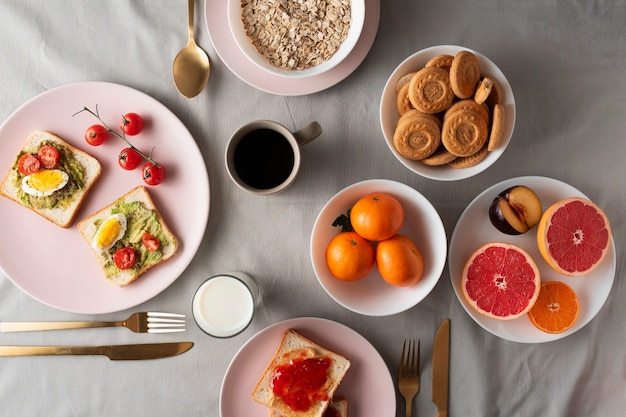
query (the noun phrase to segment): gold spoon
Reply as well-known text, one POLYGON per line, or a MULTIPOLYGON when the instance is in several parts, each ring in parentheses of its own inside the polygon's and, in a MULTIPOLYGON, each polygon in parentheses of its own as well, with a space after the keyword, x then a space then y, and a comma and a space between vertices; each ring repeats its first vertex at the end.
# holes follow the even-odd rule
POLYGON ((203 90, 207 83, 210 72, 210 66, 209 59, 205 51, 196 44, 194 38, 194 0, 188 0, 188 41, 185 47, 176 55, 173 65, 173 75, 174 81, 179 92, 186 97, 191 98, 196 96, 203 90))

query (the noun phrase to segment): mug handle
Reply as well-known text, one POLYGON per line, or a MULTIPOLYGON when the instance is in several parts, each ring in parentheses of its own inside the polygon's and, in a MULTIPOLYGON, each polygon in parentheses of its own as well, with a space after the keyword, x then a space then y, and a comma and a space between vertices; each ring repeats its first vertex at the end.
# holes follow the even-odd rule
POLYGON ((293 135, 298 143, 299 146, 302 146, 312 141, 322 134, 322 129, 319 123, 315 121, 313 121, 297 131, 293 133, 293 135))

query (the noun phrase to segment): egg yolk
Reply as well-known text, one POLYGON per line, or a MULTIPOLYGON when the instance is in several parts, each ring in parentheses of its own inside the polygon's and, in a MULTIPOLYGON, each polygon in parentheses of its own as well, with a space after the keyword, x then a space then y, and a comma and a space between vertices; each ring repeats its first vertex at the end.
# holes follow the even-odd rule
POLYGON ((63 184, 64 180, 63 174, 57 170, 43 170, 35 173, 31 174, 28 182, 31 187, 39 191, 44 192, 55 190, 61 187, 61 184, 63 184))
POLYGON ((119 222, 115 217, 109 218, 103 223, 98 231, 98 235, 96 238, 96 244, 100 247, 106 247, 112 244, 117 238, 122 226, 119 222))

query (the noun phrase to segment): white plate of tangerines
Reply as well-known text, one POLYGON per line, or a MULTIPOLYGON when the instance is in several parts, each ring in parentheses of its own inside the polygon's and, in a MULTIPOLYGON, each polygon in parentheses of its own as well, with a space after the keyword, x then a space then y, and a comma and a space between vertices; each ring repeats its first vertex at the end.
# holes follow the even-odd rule
POLYGON ((377 179, 360 182, 346 187, 330 199, 322 209, 314 224, 311 239, 311 259, 315 273, 321 285, 331 298, 344 307, 357 313, 372 316, 386 316, 402 312, 416 305, 428 295, 437 283, 444 269, 447 255, 447 237, 441 218, 431 203, 416 190, 404 184, 390 180, 377 179))

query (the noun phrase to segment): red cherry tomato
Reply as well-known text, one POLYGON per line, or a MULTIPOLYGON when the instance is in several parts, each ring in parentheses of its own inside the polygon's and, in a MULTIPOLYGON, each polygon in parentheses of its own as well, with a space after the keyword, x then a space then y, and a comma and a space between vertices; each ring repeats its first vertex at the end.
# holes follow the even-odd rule
POLYGON ((159 239, 146 232, 142 235, 142 241, 144 245, 148 251, 153 252, 157 251, 160 247, 160 243, 159 239))
POLYGON ((18 159, 17 166, 18 171, 24 175, 29 175, 33 173, 38 172, 40 169, 41 164, 38 158, 31 154, 24 154, 18 159))
POLYGON ((118 156, 118 162, 120 166, 124 169, 128 170, 132 170, 136 168, 141 164, 142 158, 140 154, 133 148, 128 147, 122 150, 118 156))
POLYGON ((98 146, 102 144, 108 137, 109 133, 107 129, 104 126, 97 124, 91 126, 86 130, 85 135, 85 139, 90 145, 94 146, 98 146))
POLYGON ((164 180, 165 176, 165 168, 161 165, 156 165, 148 161, 144 166, 142 170, 143 174, 143 178, 145 182, 149 185, 158 185, 164 180))
POLYGON ((136 135, 141 132, 144 126, 144 120, 140 115, 136 113, 131 112, 123 115, 123 117, 120 126, 121 130, 127 135, 131 136, 136 135))
POLYGON ((121 270, 125 270, 131 268, 135 264, 136 260, 136 254, 134 249, 130 247, 125 247, 116 251, 114 255, 114 262, 117 267, 121 270))
POLYGON ((55 147, 48 145, 43 145, 39 150, 37 156, 39 160, 42 167, 46 169, 53 169, 57 164, 59 160, 60 156, 59 151, 55 147))

